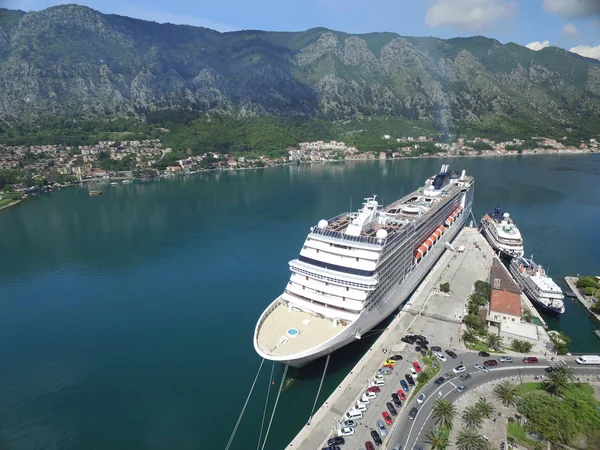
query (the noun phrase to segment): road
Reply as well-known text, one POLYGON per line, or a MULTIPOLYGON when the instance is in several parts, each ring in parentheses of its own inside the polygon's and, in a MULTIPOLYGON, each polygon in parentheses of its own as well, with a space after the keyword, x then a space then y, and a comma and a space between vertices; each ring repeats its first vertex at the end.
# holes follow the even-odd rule
MULTIPOLYGON (((516 357, 514 363, 499 363, 497 367, 489 369, 489 372, 483 372, 473 368, 474 364, 483 362, 486 358, 481 358, 475 353, 459 354, 457 359, 450 359, 442 365, 441 375, 450 371, 462 361, 472 378, 463 382, 457 377, 437 386, 432 381, 419 391, 426 394, 426 401, 420 405, 412 398, 409 405, 403 405, 402 413, 397 418, 390 437, 384 444, 383 448, 392 449, 394 442, 401 442, 403 450, 411 450, 416 444, 426 449, 430 446, 424 442, 424 434, 435 425, 431 416, 434 403, 437 398, 445 398, 453 402, 462 394, 456 391, 457 385, 464 384, 470 389, 489 382, 508 377, 532 377, 536 375, 547 375, 544 369, 556 363, 541 358, 539 364, 524 364, 516 357), (413 406, 418 408, 418 413, 414 420, 408 419, 408 412, 413 406)), ((573 362, 568 362, 576 376, 600 376, 600 368, 581 366, 573 362)))

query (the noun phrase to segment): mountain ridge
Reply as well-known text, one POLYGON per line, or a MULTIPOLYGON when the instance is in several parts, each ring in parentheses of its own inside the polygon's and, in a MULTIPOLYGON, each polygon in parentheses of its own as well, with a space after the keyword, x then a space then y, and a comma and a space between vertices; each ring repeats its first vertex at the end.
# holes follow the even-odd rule
POLYGON ((151 111, 190 110, 199 114, 217 113, 240 117, 270 115, 285 118, 316 118, 329 121, 355 119, 376 115, 434 122, 441 129, 450 130, 459 123, 481 127, 506 123, 513 127, 525 124, 531 129, 540 127, 558 132, 567 129, 596 130, 595 118, 600 112, 600 62, 552 46, 536 52, 514 43, 502 44, 497 40, 480 36, 445 39, 430 37, 407 37, 389 32, 354 34, 319 27, 300 32, 250 30, 219 32, 208 28, 185 25, 162 24, 111 14, 103 14, 85 6, 58 5, 38 12, 0 10, 0 114, 0 126, 11 127, 54 119, 108 119, 118 117, 146 118, 151 111))

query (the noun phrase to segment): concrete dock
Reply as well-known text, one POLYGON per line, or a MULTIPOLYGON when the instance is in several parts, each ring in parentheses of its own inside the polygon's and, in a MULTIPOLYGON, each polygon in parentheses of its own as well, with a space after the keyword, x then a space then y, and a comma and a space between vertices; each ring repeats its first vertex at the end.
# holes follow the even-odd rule
MULTIPOLYGON (((437 345, 458 351, 465 349, 460 342, 461 330, 461 319, 464 314, 467 301, 475 281, 488 279, 493 253, 486 240, 474 228, 465 228, 458 235, 453 244, 456 249, 463 245, 466 251, 460 253, 447 250, 383 333, 313 416, 310 425, 305 425, 287 447, 291 448, 313 450, 325 447, 327 439, 331 437, 342 417, 364 392, 368 381, 372 378, 386 356, 381 349, 388 349, 392 354, 404 350, 406 345, 400 341, 401 337, 410 332, 426 336, 430 341, 430 345, 437 345), (444 282, 450 282, 450 294, 439 293, 439 285, 444 282)), ((366 440, 371 440, 367 424, 372 426, 376 421, 381 419, 381 411, 385 410, 385 402, 381 408, 370 407, 355 430, 355 435, 347 438, 347 443, 352 443, 353 447, 362 447, 366 440)), ((387 398, 400 387, 395 375, 396 382, 382 388, 381 398, 387 398)), ((408 355, 395 372, 402 373, 400 366, 409 365, 408 355)), ((384 448, 394 445, 384 440, 384 448)))
POLYGON ((593 304, 591 300, 582 295, 576 285, 577 281, 578 281, 578 277, 570 277, 568 276, 564 278, 567 284, 578 300, 587 310, 589 314, 595 317, 598 322, 600 322, 600 314, 597 314, 590 310, 593 304))

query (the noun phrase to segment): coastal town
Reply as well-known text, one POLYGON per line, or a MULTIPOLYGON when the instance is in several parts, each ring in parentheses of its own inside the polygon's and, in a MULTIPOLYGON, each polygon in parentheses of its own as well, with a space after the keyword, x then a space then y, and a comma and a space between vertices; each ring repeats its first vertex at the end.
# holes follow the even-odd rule
POLYGON ((526 141, 516 138, 510 141, 500 142, 478 137, 471 140, 460 138, 451 143, 438 142, 431 136, 413 136, 395 137, 384 134, 381 138, 389 146, 389 150, 380 152, 366 151, 338 141, 301 142, 295 147, 286 149, 284 156, 272 157, 265 155, 254 157, 215 152, 178 159, 165 156, 174 154, 172 148, 164 147, 159 139, 112 141, 100 141, 96 145, 82 146, 43 145, 33 146, 12 146, 0 145, 0 173, 5 174, 0 179, 0 192, 25 192, 45 187, 58 187, 81 181, 104 179, 150 178, 192 173, 204 170, 231 170, 267 167, 291 163, 370 160, 381 160, 420 157, 502 156, 507 155, 592 153, 599 151, 598 141, 593 138, 580 142, 578 146, 565 144, 567 137, 559 140, 536 136, 526 141))

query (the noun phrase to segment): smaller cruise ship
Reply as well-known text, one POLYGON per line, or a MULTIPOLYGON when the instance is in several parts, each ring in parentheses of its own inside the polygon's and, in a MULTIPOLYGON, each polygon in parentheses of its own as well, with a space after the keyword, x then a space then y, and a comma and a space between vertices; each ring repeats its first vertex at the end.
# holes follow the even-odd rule
POLYGON ((509 270, 525 294, 530 298, 534 305, 551 314, 561 314, 565 312, 564 300, 564 296, 560 287, 548 276, 543 268, 535 263, 532 258, 529 259, 521 257, 512 259, 509 266, 509 270))
POLYGON ((500 208, 496 207, 495 209, 484 216, 481 221, 481 232, 488 241, 494 250, 498 251, 509 257, 521 257, 524 255, 523 242, 520 231, 514 223, 507 212, 502 212, 500 208))

